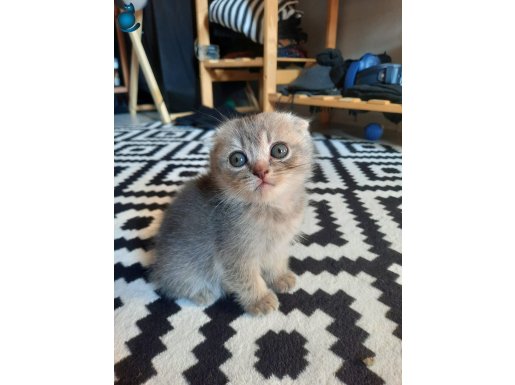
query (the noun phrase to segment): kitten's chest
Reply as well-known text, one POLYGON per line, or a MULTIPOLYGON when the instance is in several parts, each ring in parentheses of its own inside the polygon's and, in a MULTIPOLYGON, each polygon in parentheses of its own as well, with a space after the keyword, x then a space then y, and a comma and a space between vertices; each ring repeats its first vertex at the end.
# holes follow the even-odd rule
POLYGON ((248 234, 253 238, 254 242, 261 244, 269 244, 289 242, 299 230, 304 213, 304 206, 299 204, 292 207, 286 210, 277 208, 270 207, 252 210, 248 214, 248 220, 253 223, 253 234, 248 234))
POLYGON ((221 215, 219 225, 219 241, 222 249, 228 252, 239 254, 248 254, 260 257, 274 255, 287 247, 300 229, 305 209, 305 196, 297 196, 297 200, 287 207, 253 206, 240 207, 238 211, 234 210, 226 215, 221 215))

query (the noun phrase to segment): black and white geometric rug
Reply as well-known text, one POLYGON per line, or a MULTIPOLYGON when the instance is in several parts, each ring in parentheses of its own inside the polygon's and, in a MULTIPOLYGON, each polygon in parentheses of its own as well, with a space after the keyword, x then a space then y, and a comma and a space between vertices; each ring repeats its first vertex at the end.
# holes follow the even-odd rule
POLYGON ((171 301, 161 297, 147 279, 146 268, 152 261, 152 238, 159 225, 162 213, 183 183, 206 168, 212 131, 188 127, 164 127, 159 123, 115 127, 115 261, 114 270, 115 384, 185 384, 206 385, 229 384, 243 385, 260 384, 401 384, 401 153, 385 145, 313 134, 317 155, 314 177, 309 184, 310 203, 303 226, 304 240, 291 248, 290 267, 299 277, 292 293, 279 294, 280 310, 263 317, 250 317, 231 299, 221 300, 207 308, 197 307, 185 300, 171 301))

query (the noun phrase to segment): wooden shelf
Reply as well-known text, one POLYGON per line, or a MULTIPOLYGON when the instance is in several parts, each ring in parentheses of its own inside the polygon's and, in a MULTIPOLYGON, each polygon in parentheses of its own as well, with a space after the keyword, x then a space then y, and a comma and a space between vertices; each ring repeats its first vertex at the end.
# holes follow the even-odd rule
POLYGON ((228 59, 208 60, 202 61, 204 67, 209 68, 220 68, 243 67, 263 67, 263 57, 258 57, 256 58, 246 58, 228 59))
MULTIPOLYGON (((328 108, 338 108, 371 111, 402 113, 402 105, 390 103, 389 101, 370 101, 366 102, 337 96, 307 97, 298 96, 294 97, 288 97, 276 94, 277 85, 289 84, 298 77, 304 68, 308 68, 317 62, 315 58, 297 58, 277 57, 278 45, 278 0, 262 0, 264 9, 263 22, 263 57, 225 59, 200 61, 199 70, 202 104, 209 107, 213 107, 213 82, 232 81, 247 81, 259 79, 259 103, 262 111, 273 111, 276 103, 290 103, 323 107, 319 118, 327 124, 329 120, 328 108), (259 68, 259 71, 248 71, 251 67, 259 68), (301 64, 297 68, 293 64, 301 64)), ((209 28, 209 7, 208 0, 195 0, 196 8, 196 20, 198 45, 210 45, 209 28)), ((325 48, 336 48, 339 0, 326 0, 327 8, 327 17, 325 21, 325 48)))
POLYGON ((392 103, 387 100, 376 100, 362 101, 361 99, 357 98, 342 97, 337 95, 323 95, 311 96, 303 95, 287 96, 277 93, 273 94, 269 94, 269 101, 273 103, 282 103, 323 107, 330 108, 335 108, 355 110, 359 110, 372 111, 402 114, 402 104, 392 103))
MULTIPOLYGON (((258 57, 254 58, 242 58, 228 59, 208 60, 202 61, 205 68, 236 68, 241 67, 263 67, 263 57, 258 57)), ((313 58, 281 58, 277 58, 277 62, 290 63, 313 63, 317 60, 313 58)))
POLYGON ((114 86, 114 94, 127 93, 128 93, 128 88, 125 86, 114 86))
POLYGON ((222 82, 241 81, 245 81, 260 80, 261 76, 260 71, 254 72, 250 72, 244 69, 232 69, 228 70, 217 68, 209 68, 207 70, 212 82, 222 82))
POLYGON ((278 57, 277 60, 279 62, 287 62, 296 63, 298 62, 303 63, 301 62, 308 63, 316 63, 316 59, 314 58, 294 58, 282 57, 278 57))

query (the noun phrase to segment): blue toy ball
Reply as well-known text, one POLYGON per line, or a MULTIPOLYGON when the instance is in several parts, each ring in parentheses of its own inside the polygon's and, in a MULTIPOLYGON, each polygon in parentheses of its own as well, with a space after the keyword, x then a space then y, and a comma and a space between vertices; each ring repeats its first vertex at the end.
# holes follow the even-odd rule
POLYGON ((376 123, 371 123, 364 127, 364 135, 367 140, 369 140, 373 141, 377 140, 382 137, 383 132, 383 128, 380 124, 376 123))
POLYGON ((118 22, 122 30, 127 30, 131 28, 135 23, 135 17, 133 13, 125 12, 118 15, 118 22))

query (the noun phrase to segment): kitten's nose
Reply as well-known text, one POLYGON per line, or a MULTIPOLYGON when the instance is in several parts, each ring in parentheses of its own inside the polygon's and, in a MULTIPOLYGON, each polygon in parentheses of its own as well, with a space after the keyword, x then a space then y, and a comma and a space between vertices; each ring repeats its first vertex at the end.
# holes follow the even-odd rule
POLYGON ((269 172, 268 165, 265 163, 257 163, 253 168, 252 172, 253 172, 254 175, 259 177, 260 179, 264 180, 267 173, 268 174, 269 172))

